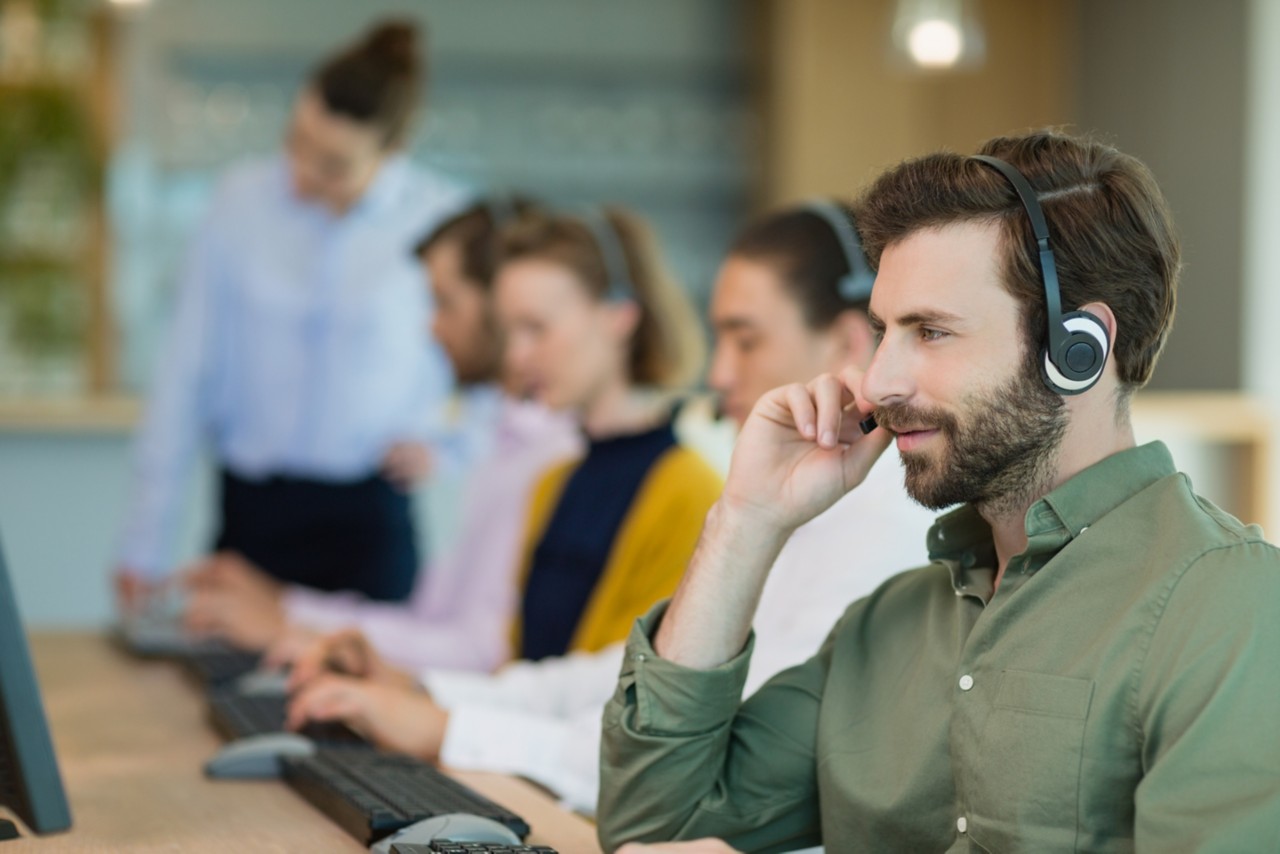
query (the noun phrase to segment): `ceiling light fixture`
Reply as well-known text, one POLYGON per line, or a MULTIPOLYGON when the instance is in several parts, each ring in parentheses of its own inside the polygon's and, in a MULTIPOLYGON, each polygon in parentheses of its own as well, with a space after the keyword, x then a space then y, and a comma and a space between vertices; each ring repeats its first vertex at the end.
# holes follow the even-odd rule
POLYGON ((985 55, 985 41, 972 0, 898 0, 893 29, 894 47, 916 67, 924 70, 939 71, 980 65, 985 55))

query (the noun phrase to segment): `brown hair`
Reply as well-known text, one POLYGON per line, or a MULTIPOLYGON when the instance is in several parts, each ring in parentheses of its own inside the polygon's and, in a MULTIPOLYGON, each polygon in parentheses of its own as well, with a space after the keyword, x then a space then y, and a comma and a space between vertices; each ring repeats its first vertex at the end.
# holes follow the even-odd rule
POLYGON ((421 257, 443 243, 455 243, 459 246, 462 276, 488 293, 491 289, 499 261, 501 231, 538 209, 534 203, 525 199, 510 197, 494 198, 480 201, 441 222, 415 246, 414 255, 421 257))
MULTIPOLYGON (((828 330, 841 313, 849 309, 867 310, 867 299, 849 302, 839 293, 839 280, 852 272, 846 253, 830 222, 812 209, 801 206, 766 215, 748 225, 731 244, 728 254, 770 265, 780 277, 788 294, 799 305, 806 324, 813 330, 828 330)), ((851 230, 855 225, 843 202, 833 202, 838 212, 848 218, 851 230)))
MULTIPOLYGON (((986 141, 979 153, 1003 159, 1021 172, 1035 189, 1047 220, 1057 268, 1064 313, 1093 301, 1107 303, 1117 318, 1114 352, 1123 397, 1148 382, 1173 321, 1181 251, 1167 203, 1149 170, 1137 159, 1101 142, 1042 129, 1021 136, 1001 137, 986 141)), ((1003 259, 1003 285, 1021 303, 1024 332, 1033 352, 1039 352, 1046 342, 1046 310, 1037 249, 1028 215, 1011 185, 996 171, 963 155, 940 153, 905 162, 882 175, 865 193, 856 214, 869 260, 878 269, 882 251, 920 230, 961 222, 992 222, 1000 224, 1003 259)))
POLYGON ((421 95, 423 70, 417 47, 418 35, 417 25, 407 20, 388 20, 374 27, 359 41, 325 61, 311 75, 311 84, 319 94, 329 111, 375 127, 380 133, 385 148, 403 144, 421 95))
MULTIPOLYGON (((599 229, 610 228, 620 245, 629 299, 636 301, 641 313, 631 341, 630 380, 636 384, 675 387, 691 384, 700 371, 705 352, 701 329, 685 293, 668 270, 652 231, 637 217, 614 207, 601 212, 599 229)), ((538 214, 524 218, 503 233, 500 264, 526 258, 540 258, 559 263, 570 269, 593 297, 602 300, 611 298, 610 267, 595 231, 580 218, 563 214, 538 214)))

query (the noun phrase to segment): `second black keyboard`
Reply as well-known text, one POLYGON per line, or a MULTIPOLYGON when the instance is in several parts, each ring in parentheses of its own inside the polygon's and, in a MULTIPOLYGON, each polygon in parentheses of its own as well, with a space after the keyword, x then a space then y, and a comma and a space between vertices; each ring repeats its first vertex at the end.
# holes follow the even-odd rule
MULTIPOLYGON (((287 698, 277 695, 245 695, 232 688, 215 689, 208 694, 208 712, 211 723, 222 737, 232 740, 265 733, 283 732, 285 728, 287 698)), ((362 737, 341 723, 312 722, 302 728, 299 733, 322 745, 367 745, 362 737)))
POLYGON ((322 750, 310 757, 287 757, 282 760, 283 777, 292 788, 363 843, 367 845, 417 821, 448 813, 471 813, 498 821, 522 839, 528 836, 530 828, 525 820, 426 763, 404 756, 345 750, 322 750))
POLYGON ((256 669, 260 665, 261 655, 226 647, 194 651, 180 655, 178 659, 199 682, 210 687, 228 683, 256 669))

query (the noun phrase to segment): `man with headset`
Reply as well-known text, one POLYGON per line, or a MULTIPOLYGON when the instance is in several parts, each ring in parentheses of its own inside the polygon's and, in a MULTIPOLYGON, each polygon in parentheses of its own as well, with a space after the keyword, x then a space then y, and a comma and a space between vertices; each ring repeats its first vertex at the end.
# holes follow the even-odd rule
MULTIPOLYGON (((1180 254, 1167 206, 1145 166, 1108 146, 1050 132, 990 140, 977 158, 942 153, 905 163, 884 174, 866 193, 856 218, 877 277, 870 310, 882 340, 870 367, 772 391, 756 405, 739 438, 723 497, 709 513, 701 542, 676 597, 638 622, 604 723, 599 833, 607 851, 627 841, 718 837, 743 850, 785 850, 821 842, 831 851, 1032 850, 1273 851, 1280 842, 1280 675, 1280 552, 1243 524, 1196 496, 1160 442, 1136 447, 1127 410, 1130 394, 1148 380, 1172 320, 1180 254), (753 609, 773 558, 791 532, 859 483, 895 437, 911 496, 932 509, 961 505, 939 519, 928 536, 930 565, 897 576, 849 608, 814 657, 740 701, 753 609)), ((723 851, 726 843, 705 841, 654 850, 723 851)))

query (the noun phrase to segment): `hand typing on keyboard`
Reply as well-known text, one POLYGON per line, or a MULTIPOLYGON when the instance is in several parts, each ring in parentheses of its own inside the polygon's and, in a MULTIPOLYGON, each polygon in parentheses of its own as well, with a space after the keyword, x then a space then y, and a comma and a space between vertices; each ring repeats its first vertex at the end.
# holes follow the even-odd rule
POLYGON ((413 676, 394 667, 383 659, 364 635, 358 629, 347 629, 323 636, 299 651, 282 647, 269 653, 268 661, 276 666, 292 665, 290 684, 291 691, 300 689, 323 673, 330 672, 346 675, 379 683, 415 688, 417 683, 413 676))
POLYGON ((188 598, 183 618, 187 627, 193 631, 220 638, 238 648, 259 652, 267 648, 285 629, 285 616, 280 602, 282 585, 236 553, 222 552, 208 556, 183 572, 188 598))
POLYGON ((294 696, 289 704, 286 725, 295 731, 310 722, 342 722, 379 747, 428 761, 437 761, 448 721, 448 712, 439 706, 423 691, 402 685, 387 684, 324 672, 313 679, 294 696))

